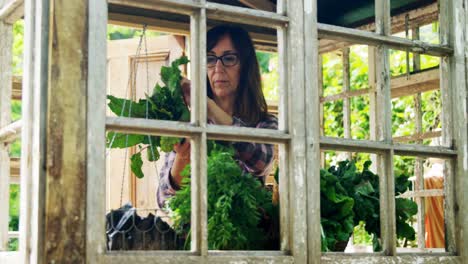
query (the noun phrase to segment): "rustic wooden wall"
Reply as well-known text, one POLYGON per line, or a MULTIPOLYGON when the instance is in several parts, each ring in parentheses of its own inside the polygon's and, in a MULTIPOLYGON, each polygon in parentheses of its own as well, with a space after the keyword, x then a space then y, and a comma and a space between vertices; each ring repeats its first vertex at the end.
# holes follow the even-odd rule
POLYGON ((49 78, 47 107, 46 160, 45 233, 44 231, 45 245, 43 259, 44 263, 83 263, 86 252, 86 225, 86 159, 87 137, 86 116, 88 33, 88 18, 87 9, 88 1, 60 1, 56 0, 50 2, 49 53, 49 78))

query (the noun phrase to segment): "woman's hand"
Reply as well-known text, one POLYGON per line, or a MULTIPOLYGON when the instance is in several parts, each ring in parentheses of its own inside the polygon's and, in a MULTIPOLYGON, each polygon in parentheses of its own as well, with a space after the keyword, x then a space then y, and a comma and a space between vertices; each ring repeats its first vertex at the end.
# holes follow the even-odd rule
POLYGON ((224 111, 221 107, 217 105, 215 101, 209 98, 207 98, 207 114, 209 119, 213 122, 218 125, 231 125, 233 124, 233 120, 231 115, 224 111))
POLYGON ((191 86, 191 81, 184 77, 183 76, 180 84, 181 84, 183 98, 185 103, 190 110, 190 104, 191 98, 190 100, 191 86))
POLYGON ((190 140, 189 138, 185 138, 180 142, 174 145, 174 150, 179 158, 188 159, 190 159, 190 140))
POLYGON ((186 165, 190 163, 190 139, 186 138, 183 141, 174 145, 174 150, 176 153, 175 159, 173 165, 171 169, 172 180, 179 186, 180 186, 182 179, 181 173, 186 166, 186 165))

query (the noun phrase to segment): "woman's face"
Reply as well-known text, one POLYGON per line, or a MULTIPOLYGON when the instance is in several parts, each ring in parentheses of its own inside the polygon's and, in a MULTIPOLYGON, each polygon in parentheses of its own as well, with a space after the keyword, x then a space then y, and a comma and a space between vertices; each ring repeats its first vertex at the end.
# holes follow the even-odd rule
MULTIPOLYGON (((240 62, 238 62, 232 66, 224 66, 221 60, 219 58, 214 67, 208 67, 208 77, 214 97, 218 100, 225 100, 234 99, 238 88, 240 76, 240 62)), ((233 44, 229 35, 224 35, 226 36, 221 37, 218 42, 211 50, 207 52, 207 56, 212 55, 219 57, 229 54, 238 54, 233 44)))

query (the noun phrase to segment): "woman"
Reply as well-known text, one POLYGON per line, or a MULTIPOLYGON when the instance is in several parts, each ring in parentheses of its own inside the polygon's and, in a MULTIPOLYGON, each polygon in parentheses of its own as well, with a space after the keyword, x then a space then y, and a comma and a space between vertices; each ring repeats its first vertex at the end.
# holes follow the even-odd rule
MULTIPOLYGON (((261 77, 253 43, 247 32, 240 27, 228 25, 223 25, 212 28, 207 34, 207 107, 208 123, 213 124, 273 129, 277 129, 277 119, 267 113, 267 105, 261 87, 261 77)), ((166 161, 160 175, 160 181, 157 196, 158 204, 162 208, 166 199, 174 194, 179 189, 182 178, 180 173, 190 161, 190 144, 187 139, 184 143, 176 144, 173 152, 166 154, 166 161)), ((242 169, 247 172, 258 177, 263 181, 265 176, 270 173, 273 161, 273 145, 242 142, 233 142, 233 146, 236 151, 235 157, 242 169)), ((184 90, 185 100, 189 102, 190 83, 186 80, 181 84, 184 90)))

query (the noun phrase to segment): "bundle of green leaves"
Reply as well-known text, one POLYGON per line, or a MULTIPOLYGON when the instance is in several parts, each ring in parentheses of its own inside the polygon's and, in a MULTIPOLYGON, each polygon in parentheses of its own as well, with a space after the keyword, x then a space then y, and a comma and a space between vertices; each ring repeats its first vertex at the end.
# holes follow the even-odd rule
MULTIPOLYGON (((189 111, 184 102, 180 82, 182 77, 179 67, 189 62, 188 58, 184 56, 172 62, 170 67, 163 66, 160 73, 161 79, 165 86, 156 85, 151 96, 146 95, 146 99, 141 99, 137 102, 130 100, 109 95, 107 97, 109 100, 108 106, 112 112, 118 116, 125 117, 141 118, 178 121, 189 121, 190 117, 189 111)), ((149 162, 158 160, 160 156, 158 148, 164 152, 171 152, 173 145, 181 139, 171 137, 142 135, 134 134, 126 134, 114 132, 108 132, 107 137, 107 147, 112 148, 126 148, 138 145, 139 151, 130 157, 132 172, 139 178, 143 178, 142 165, 142 151, 146 150, 149 162)))
POLYGON ((338 242, 343 242, 348 240, 353 230, 354 224, 353 219, 353 210, 355 202, 348 194, 341 184, 338 177, 328 171, 321 169, 320 172, 320 191, 322 239, 322 251, 335 251, 338 242))
MULTIPOLYGON (((272 203, 272 193, 265 189, 260 182, 254 176, 244 173, 234 158, 234 149, 230 146, 224 146, 210 141, 209 153, 207 161, 208 199, 208 241, 209 249, 218 250, 258 250, 268 248, 268 244, 272 234, 268 234, 268 230, 259 225, 266 216, 273 221, 278 218, 279 208, 272 203)), ((183 235, 190 234, 191 205, 190 166, 187 166, 182 173, 184 177, 182 181, 182 187, 169 201, 167 205, 174 221, 174 229, 183 235)))
MULTIPOLYGON (((357 169, 354 161, 345 160, 338 163, 338 166, 331 166, 327 171, 336 176, 344 189, 347 195, 354 200, 354 205, 353 209, 354 217, 354 225, 359 225, 359 221, 364 221, 366 231, 372 235, 374 252, 382 249, 379 242, 380 232, 379 176, 370 171, 371 160, 364 162, 363 169, 360 173, 357 169)), ((408 223, 417 212, 417 204, 412 200, 405 198, 396 198, 395 204, 396 210, 396 227, 397 237, 402 239, 415 240, 415 232, 412 226, 408 223)), ((409 176, 400 174, 395 179, 395 196, 405 192, 410 186, 409 176)))

